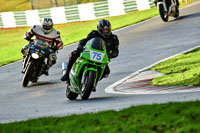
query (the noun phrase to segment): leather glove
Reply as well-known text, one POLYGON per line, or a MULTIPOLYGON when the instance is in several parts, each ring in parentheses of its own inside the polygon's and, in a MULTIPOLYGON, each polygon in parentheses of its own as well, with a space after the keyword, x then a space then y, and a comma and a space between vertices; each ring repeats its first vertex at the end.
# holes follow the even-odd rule
POLYGON ((29 43, 33 43, 34 41, 35 40, 31 39, 30 38, 29 43))

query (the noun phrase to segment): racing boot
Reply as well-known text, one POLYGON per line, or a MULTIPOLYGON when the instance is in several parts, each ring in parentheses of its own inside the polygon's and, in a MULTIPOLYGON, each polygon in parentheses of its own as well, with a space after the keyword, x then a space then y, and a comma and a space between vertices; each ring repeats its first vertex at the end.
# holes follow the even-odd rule
POLYGON ((49 69, 47 65, 45 65, 44 68, 43 75, 44 73, 47 77, 49 75, 48 70, 49 72, 49 69))
POLYGON ((45 69, 44 72, 44 73, 47 77, 49 75, 48 70, 49 69, 45 69))
POLYGON ((67 81, 65 82, 69 85, 70 84, 70 80, 69 75, 71 69, 74 62, 75 61, 69 60, 68 64, 67 65, 66 73, 61 77, 61 81, 67 81))
POLYGON ((70 84, 69 73, 70 72, 66 72, 61 78, 61 81, 66 81, 67 84, 70 84))
POLYGON ((61 78, 60 80, 63 81, 67 81, 69 78, 69 73, 67 71, 61 78))

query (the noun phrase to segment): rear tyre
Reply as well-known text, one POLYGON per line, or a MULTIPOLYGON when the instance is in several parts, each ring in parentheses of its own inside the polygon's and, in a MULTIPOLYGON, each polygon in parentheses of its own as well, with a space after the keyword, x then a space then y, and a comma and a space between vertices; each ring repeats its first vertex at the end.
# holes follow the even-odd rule
POLYGON ((22 85, 23 87, 27 87, 28 84, 30 79, 30 76, 32 72, 30 71, 32 71, 31 67, 32 69, 31 62, 29 62, 28 66, 24 74, 22 81, 22 85))
POLYGON ((78 94, 71 91, 68 84, 67 83, 66 93, 66 97, 71 100, 76 100, 76 99, 78 96, 78 94))
POLYGON ((169 21, 168 20, 168 14, 166 13, 162 4, 160 4, 158 8, 159 8, 159 12, 161 19, 165 22, 169 21))
POLYGON ((83 100, 87 100, 89 97, 91 93, 91 92, 93 89, 96 78, 96 72, 92 71, 88 71, 88 75, 87 75, 84 83, 82 87, 81 94, 81 99, 83 100))

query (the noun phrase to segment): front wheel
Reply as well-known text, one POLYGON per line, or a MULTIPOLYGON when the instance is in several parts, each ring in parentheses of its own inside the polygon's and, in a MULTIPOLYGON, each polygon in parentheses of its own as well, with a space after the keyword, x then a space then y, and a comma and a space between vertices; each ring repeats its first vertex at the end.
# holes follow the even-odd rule
POLYGON ((86 100, 88 99, 94 86, 94 85, 96 78, 96 72, 92 71, 88 71, 88 73, 86 77, 85 81, 82 87, 81 94, 81 99, 86 100))
POLYGON ((71 100, 76 100, 76 99, 78 96, 78 94, 71 91, 68 84, 67 83, 66 93, 66 97, 71 100))
POLYGON ((29 63, 23 77, 22 82, 22 86, 25 87, 28 85, 32 71, 32 66, 30 61, 29 63))
POLYGON ((161 19, 165 22, 169 21, 168 20, 168 14, 166 13, 162 4, 161 4, 157 7, 159 8, 159 12, 161 19))

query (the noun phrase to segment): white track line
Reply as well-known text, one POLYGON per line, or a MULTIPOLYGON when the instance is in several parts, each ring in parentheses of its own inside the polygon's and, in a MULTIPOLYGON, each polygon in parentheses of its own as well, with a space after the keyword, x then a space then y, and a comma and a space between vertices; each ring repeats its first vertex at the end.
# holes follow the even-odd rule
POLYGON ((151 68, 156 65, 169 59, 181 54, 186 53, 193 50, 194 49, 198 48, 200 46, 195 46, 197 47, 194 47, 185 51, 182 52, 166 58, 159 61, 151 65, 141 69, 122 79, 114 83, 106 88, 105 87, 105 92, 108 93, 123 94, 134 94, 132 93, 128 93, 118 92, 114 91, 114 87, 118 85, 132 77, 146 70, 151 68))

